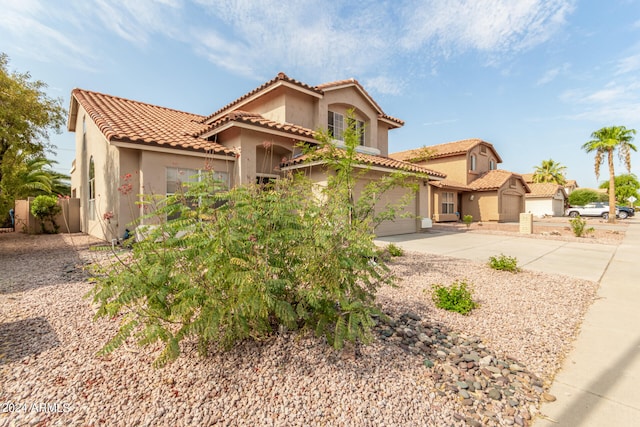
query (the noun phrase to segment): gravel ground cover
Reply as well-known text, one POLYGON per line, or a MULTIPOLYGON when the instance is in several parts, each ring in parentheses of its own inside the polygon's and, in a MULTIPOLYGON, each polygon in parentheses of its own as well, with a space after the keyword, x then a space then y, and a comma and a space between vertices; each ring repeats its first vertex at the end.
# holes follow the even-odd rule
POLYGON ((330 425, 350 426, 449 425, 530 425, 542 399, 554 399, 545 392, 578 331, 580 321, 595 295, 597 283, 525 271, 517 274, 499 272, 465 260, 411 253, 393 260, 392 269, 400 279, 397 287, 380 289, 379 301, 388 318, 379 320, 373 344, 336 352, 314 337, 282 334, 261 342, 246 342, 230 351, 200 359, 192 343, 184 343, 181 359, 159 371, 150 367, 158 349, 141 349, 129 344, 106 357, 95 357, 95 353, 117 330, 117 321, 102 319, 93 322, 94 307, 83 296, 91 289, 84 266, 104 258, 108 252, 87 250, 95 241, 83 235, 29 236, 17 233, 0 234, 0 426, 249 425, 257 426, 330 425), (449 284, 460 278, 474 285, 474 294, 480 305, 469 317, 436 309, 428 293, 432 283, 449 284))

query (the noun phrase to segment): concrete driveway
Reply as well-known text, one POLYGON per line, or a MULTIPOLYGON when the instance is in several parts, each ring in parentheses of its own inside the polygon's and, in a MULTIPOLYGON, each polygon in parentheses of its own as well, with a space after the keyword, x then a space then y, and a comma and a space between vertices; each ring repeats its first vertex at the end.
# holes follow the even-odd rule
POLYGON ((619 245, 609 245, 586 242, 573 242, 494 234, 484 234, 473 232, 455 232, 439 230, 431 230, 423 233, 383 237, 375 240, 383 244, 392 242, 406 250, 468 259, 482 263, 487 262, 489 257, 502 254, 517 258, 519 266, 525 269, 547 273, 565 275, 599 282, 619 245))

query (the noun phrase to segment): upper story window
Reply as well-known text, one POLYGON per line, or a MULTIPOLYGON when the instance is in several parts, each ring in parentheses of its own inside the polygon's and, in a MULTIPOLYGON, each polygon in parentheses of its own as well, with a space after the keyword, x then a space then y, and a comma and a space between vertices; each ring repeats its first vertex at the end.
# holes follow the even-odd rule
POLYGON ((95 166, 94 161, 92 156, 89 161, 88 184, 88 213, 89 219, 94 220, 95 218, 95 166))
POLYGON ((483 146, 480 147, 480 151, 482 154, 486 154, 487 150, 486 146, 481 145, 483 146))
POLYGON ((489 162, 489 169, 491 170, 495 170, 496 168, 496 163, 494 159, 491 159, 489 162))
POLYGON ((333 138, 340 141, 344 141, 344 132, 351 123, 348 121, 352 120, 359 139, 359 145, 364 145, 365 138, 364 123, 363 121, 355 119, 350 119, 342 114, 331 111, 329 111, 328 118, 328 129, 333 138))
POLYGON ((476 171, 477 167, 477 158, 475 154, 472 154, 470 158, 470 170, 472 171, 476 171))

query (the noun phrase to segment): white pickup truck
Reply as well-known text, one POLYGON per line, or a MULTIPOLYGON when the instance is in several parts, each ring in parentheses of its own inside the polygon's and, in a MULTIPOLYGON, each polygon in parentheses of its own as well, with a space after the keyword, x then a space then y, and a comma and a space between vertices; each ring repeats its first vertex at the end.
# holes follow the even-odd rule
MULTIPOLYGON (((609 219, 609 206, 607 203, 599 202, 593 202, 587 204, 583 206, 576 206, 570 207, 565 211, 565 215, 573 218, 578 216, 593 217, 601 217, 604 219, 609 219)), ((616 207, 615 211, 617 217, 620 211, 619 210, 616 207)))

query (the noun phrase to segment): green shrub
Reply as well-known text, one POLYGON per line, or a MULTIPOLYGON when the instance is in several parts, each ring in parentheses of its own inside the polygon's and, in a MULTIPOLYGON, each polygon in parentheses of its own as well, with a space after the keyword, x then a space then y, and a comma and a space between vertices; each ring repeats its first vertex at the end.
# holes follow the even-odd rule
POLYGON ((587 221, 579 216, 577 216, 569 220, 571 228, 573 232, 576 237, 581 237, 584 235, 594 232, 595 229, 592 227, 586 228, 587 221))
POLYGON ((490 256, 488 265, 492 268, 496 270, 509 271, 515 273, 521 270, 517 265, 518 262, 516 257, 510 257, 503 254, 498 255, 500 256, 490 256))
POLYGON ((386 248, 391 257, 399 257, 404 255, 404 250, 400 247, 396 245, 393 243, 389 243, 386 248))
MULTIPOLYGON (((600 201, 601 194, 591 189, 585 189, 577 189, 571 192, 568 198, 568 203, 573 206, 583 206, 589 203, 593 202, 600 201)), ((609 198, 605 193, 605 197, 609 198)))
POLYGON ((31 202, 30 211, 32 215, 40 220, 41 229, 44 234, 48 232, 57 233, 59 228, 55 221, 55 216, 61 211, 61 207, 58 204, 58 200, 55 196, 41 195, 38 196, 31 202), (46 225, 47 220, 52 224, 52 230, 47 230, 46 225))
MULTIPOLYGON (((144 218, 145 224, 156 224, 142 241, 133 244, 130 262, 116 262, 96 274, 96 284, 90 294, 99 307, 95 317, 122 316, 119 332, 101 349, 100 354, 108 354, 133 336, 140 345, 163 344, 163 350, 153 364, 160 366, 176 359, 180 353, 180 342, 186 338, 195 338, 202 355, 210 348, 227 349, 245 339, 261 339, 282 329, 314 331, 336 348, 342 348, 345 341, 365 343, 371 339, 374 317, 381 313, 375 304, 375 293, 381 285, 394 283, 385 261, 370 262, 380 252, 374 243, 373 225, 380 219, 375 204, 382 190, 407 183, 406 174, 384 181, 374 181, 362 191, 363 196, 355 202, 352 196, 358 172, 354 167, 358 141, 351 126, 344 134, 347 147, 339 157, 325 157, 326 166, 337 173, 329 178, 326 186, 317 186, 302 175, 288 175, 265 186, 252 185, 226 189, 213 179, 213 173, 202 172, 200 182, 189 184, 186 191, 164 199, 144 198, 142 204, 150 214, 144 218)), ((328 138, 327 145, 335 147, 328 138)))
POLYGON ((432 298, 436 306, 436 307, 450 311, 457 312, 461 314, 466 315, 479 305, 473 300, 472 291, 472 287, 464 281, 456 281, 449 287, 437 284, 432 285, 432 298))
POLYGON ((473 216, 471 215, 464 215, 463 217, 463 221, 466 225, 468 229, 473 221, 473 216))

